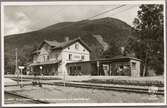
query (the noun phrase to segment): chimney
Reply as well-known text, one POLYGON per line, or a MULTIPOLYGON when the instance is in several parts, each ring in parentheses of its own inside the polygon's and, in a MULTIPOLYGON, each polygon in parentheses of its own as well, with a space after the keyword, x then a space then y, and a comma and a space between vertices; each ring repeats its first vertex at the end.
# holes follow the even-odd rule
POLYGON ((65 37, 65 42, 68 42, 69 41, 69 37, 65 37))

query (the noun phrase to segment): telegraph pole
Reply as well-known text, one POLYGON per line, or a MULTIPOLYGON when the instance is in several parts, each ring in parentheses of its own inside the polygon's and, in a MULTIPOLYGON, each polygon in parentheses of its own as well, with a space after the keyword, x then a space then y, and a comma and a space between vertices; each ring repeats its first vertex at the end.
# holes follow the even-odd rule
POLYGON ((16 58, 16 63, 15 67, 16 65, 15 69, 15 73, 17 76, 17 85, 19 85, 19 78, 18 65, 18 56, 17 49, 16 47, 15 52, 16 56, 15 54, 16 58))
POLYGON ((18 63, 17 58, 17 47, 15 50, 15 64, 16 62, 15 69, 15 74, 17 74, 17 61, 18 63))
POLYGON ((63 74, 64 78, 63 76, 64 82, 64 86, 66 86, 65 82, 66 84, 65 79, 66 81, 65 76, 65 71, 63 72, 64 76, 63 74))

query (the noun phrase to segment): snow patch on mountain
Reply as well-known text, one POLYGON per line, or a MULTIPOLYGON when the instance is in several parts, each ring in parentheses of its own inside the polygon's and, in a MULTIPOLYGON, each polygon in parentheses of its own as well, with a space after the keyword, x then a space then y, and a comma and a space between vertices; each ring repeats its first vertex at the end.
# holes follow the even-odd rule
POLYGON ((93 37, 95 37, 99 43, 103 46, 104 51, 106 51, 109 47, 108 43, 104 41, 103 37, 100 35, 93 35, 93 37))

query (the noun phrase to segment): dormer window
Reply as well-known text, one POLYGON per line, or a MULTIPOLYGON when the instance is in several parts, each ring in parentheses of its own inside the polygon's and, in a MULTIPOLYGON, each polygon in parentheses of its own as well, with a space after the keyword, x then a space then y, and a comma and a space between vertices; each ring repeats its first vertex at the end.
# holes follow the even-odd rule
POLYGON ((79 44, 77 42, 75 45, 75 49, 79 49, 79 44))

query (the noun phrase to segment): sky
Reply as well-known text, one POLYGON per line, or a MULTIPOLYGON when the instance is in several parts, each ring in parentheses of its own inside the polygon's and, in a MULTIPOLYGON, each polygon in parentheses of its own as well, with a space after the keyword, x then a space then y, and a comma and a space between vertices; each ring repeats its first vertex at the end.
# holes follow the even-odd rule
POLYGON ((133 21, 137 14, 140 5, 130 4, 131 5, 126 5, 122 7, 98 16, 93 18, 89 18, 105 11, 107 11, 117 7, 121 5, 48 5, 50 6, 44 5, 13 5, 15 6, 9 5, 4 7, 4 34, 7 35, 23 33, 38 30, 57 23, 63 22, 74 21, 78 21, 82 20, 89 19, 91 20, 100 18, 109 17, 116 18, 121 20, 132 26, 133 26, 133 21))

